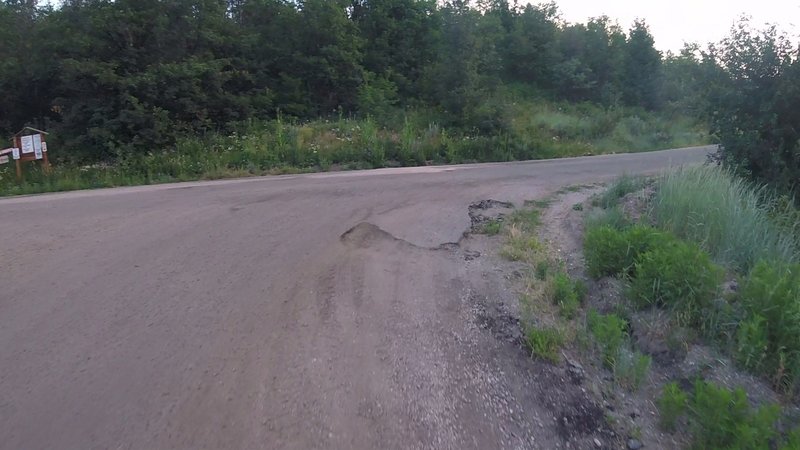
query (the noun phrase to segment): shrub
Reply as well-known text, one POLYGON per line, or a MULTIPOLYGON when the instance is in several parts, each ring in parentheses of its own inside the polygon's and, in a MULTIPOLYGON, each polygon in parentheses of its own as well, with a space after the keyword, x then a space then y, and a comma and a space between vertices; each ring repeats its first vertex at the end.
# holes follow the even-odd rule
POLYGON ((558 351, 564 342, 564 338, 560 330, 553 328, 537 328, 531 325, 526 332, 526 344, 533 355, 554 362, 559 362, 558 351))
POLYGON ((657 405, 660 413, 660 422, 662 427, 670 431, 674 430, 678 418, 685 413, 688 405, 688 395, 674 381, 665 385, 661 395, 657 401, 657 405))
POLYGON ((632 281, 631 290, 633 300, 641 307, 652 305, 669 307, 674 311, 679 324, 698 324, 702 312, 713 299, 722 280, 723 273, 721 269, 712 263, 708 255, 694 244, 678 241, 674 241, 668 245, 658 247, 645 253, 636 265, 636 278, 632 281))
POLYGON ((690 403, 693 449, 767 449, 778 434, 775 425, 779 417, 780 411, 776 405, 769 405, 755 409, 751 408, 743 389, 739 388, 732 391, 703 381, 696 381, 694 388, 694 393, 690 403))
POLYGON ((623 233, 608 225, 590 228, 586 231, 584 239, 584 252, 588 273, 595 278, 600 278, 604 276, 612 276, 622 272, 631 264, 631 258, 628 252, 628 244, 623 233))
POLYGON ((587 231, 584 242, 585 256, 589 273, 596 278, 607 275, 616 275, 620 274, 633 275, 637 262, 643 254, 654 248, 663 247, 674 241, 672 237, 651 227, 642 225, 636 225, 622 231, 606 226, 591 228, 587 231))
POLYGON ((796 389, 800 375, 800 265, 783 266, 779 264, 762 261, 755 266, 747 278, 741 292, 741 300, 750 317, 740 327, 737 336, 738 358, 746 367, 764 372, 770 376, 778 387, 788 391, 796 389))
POLYGON ((627 335, 627 322, 615 314, 605 315, 601 315, 592 309, 587 316, 588 326, 591 332, 600 346, 604 364, 610 368, 614 367, 621 347, 625 343, 627 335))

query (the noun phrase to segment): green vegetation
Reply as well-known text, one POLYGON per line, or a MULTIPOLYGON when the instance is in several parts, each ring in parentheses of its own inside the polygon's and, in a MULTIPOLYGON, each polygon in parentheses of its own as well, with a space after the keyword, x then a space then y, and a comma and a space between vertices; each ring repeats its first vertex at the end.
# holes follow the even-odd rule
POLYGON ((591 309, 587 315, 587 325, 590 332, 595 338, 595 342, 601 353, 604 365, 612 371, 615 381, 622 387, 631 390, 637 389, 644 380, 649 372, 652 361, 650 357, 633 350, 628 333, 628 322, 615 314, 602 315, 591 309))
POLYGON ((730 449, 753 450, 771 448, 778 448, 788 450, 795 448, 797 429, 785 436, 781 436, 777 427, 781 409, 776 405, 767 405, 755 409, 750 406, 745 393, 742 389, 731 390, 698 380, 694 385, 694 392, 690 395, 684 392, 674 383, 667 384, 657 402, 661 416, 662 424, 668 429, 674 429, 679 416, 686 416, 690 426, 693 440, 692 449, 730 449))
POLYGON ((674 382, 670 382, 664 386, 662 393, 656 403, 659 409, 661 426, 668 431, 674 431, 676 427, 677 421, 686 411, 688 407, 688 395, 674 382))
POLYGON ((553 290, 552 299, 553 303, 559 307, 560 314, 565 318, 570 319, 574 318, 583 301, 586 294, 586 289, 585 284, 578 280, 574 281, 565 272, 558 272, 552 279, 553 290))
POLYGON ((740 296, 740 301, 747 317, 740 325, 737 336, 737 358, 746 367, 757 372, 766 374, 780 390, 787 392, 797 392, 800 384, 800 265, 782 266, 760 262, 753 269, 745 281, 740 296))
POLYGON ((638 389, 649 373, 652 362, 652 358, 637 351, 632 351, 627 348, 622 348, 617 356, 613 368, 614 380, 621 386, 632 391, 638 389))
POLYGON ((564 337, 562 332, 556 328, 528 326, 525 334, 526 340, 526 344, 533 355, 547 360, 553 362, 559 362, 559 350, 564 343, 564 337))
POLYGON ((0 136, 9 136, 26 125, 49 131, 50 157, 57 169, 49 178, 28 170, 24 183, 18 186, 8 166, 0 167, 0 195, 272 173, 481 161, 507 161, 676 147, 709 142, 703 118, 677 100, 689 96, 672 88, 664 81, 684 70, 675 57, 661 57, 645 23, 637 22, 626 32, 605 17, 581 25, 562 22, 555 4, 519 5, 504 1, 483 2, 474 6, 462 1, 406 0, 274 0, 166 1, 112 0, 58 2, 56 7, 33 1, 1 0, 0 11, 0 136))
POLYGON ((797 221, 796 210, 789 204, 775 209, 775 200, 762 188, 758 188, 725 170, 713 167, 700 167, 678 170, 665 174, 657 184, 655 196, 652 203, 652 218, 658 226, 673 233, 677 236, 697 243, 710 252, 716 261, 744 274, 760 259, 789 262, 800 262, 800 245, 796 231, 797 221))
POLYGON ((595 198, 593 202, 593 206, 598 206, 607 209, 617 206, 619 200, 629 194, 640 190, 644 187, 646 179, 644 177, 636 176, 625 175, 615 180, 603 194, 595 198))
POLYGON ((482 226, 480 231, 485 234, 492 236, 499 234, 502 230, 503 226, 503 222, 500 220, 490 220, 482 226))
POLYGON ((613 368, 615 364, 620 351, 627 338, 627 329, 628 325, 625 320, 614 314, 602 315, 592 310, 587 314, 587 324, 591 333, 595 336, 596 341, 600 348, 604 364, 609 368, 613 368))
POLYGON ((672 310, 675 317, 680 325, 692 324, 697 325, 702 320, 703 312, 714 298, 722 279, 723 271, 711 262, 709 256, 694 244, 678 241, 674 241, 666 245, 657 246, 642 254, 640 259, 636 264, 636 274, 631 283, 631 297, 639 307, 654 305, 666 307, 672 310))
POLYGON ((584 252, 588 270, 590 275, 596 278, 604 276, 633 275, 637 267, 636 263, 640 261, 641 256, 653 249, 667 246, 674 241, 672 237, 651 227, 640 225, 628 227, 621 225, 623 229, 609 225, 602 225, 597 222, 588 224, 584 239, 584 252))

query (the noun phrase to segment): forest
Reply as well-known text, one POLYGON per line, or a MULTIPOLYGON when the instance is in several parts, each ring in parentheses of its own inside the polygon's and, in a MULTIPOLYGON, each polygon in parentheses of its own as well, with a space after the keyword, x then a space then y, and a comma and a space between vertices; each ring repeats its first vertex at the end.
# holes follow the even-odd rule
POLYGON ((535 5, 498 0, 295 0, 65 0, 55 7, 32 0, 1 0, 0 7, 0 134, 4 141, 24 126, 46 130, 54 172, 47 177, 32 165, 23 183, 17 183, 10 165, 0 166, 0 193, 7 194, 271 173, 482 161, 507 161, 666 148, 711 143, 721 143, 720 163, 789 193, 800 175, 800 66, 797 43, 774 28, 753 26, 744 17, 721 43, 688 44, 678 54, 658 52, 646 22, 638 21, 625 28, 606 16, 580 23, 565 23, 555 2, 535 5))

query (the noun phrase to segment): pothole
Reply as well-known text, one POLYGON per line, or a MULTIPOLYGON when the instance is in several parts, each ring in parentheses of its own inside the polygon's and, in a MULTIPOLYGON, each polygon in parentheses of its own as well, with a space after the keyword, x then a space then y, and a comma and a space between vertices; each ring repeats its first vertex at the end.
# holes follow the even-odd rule
POLYGON ((471 232, 480 232, 489 222, 498 221, 503 221, 506 215, 512 211, 514 207, 513 203, 494 200, 483 200, 470 204, 469 209, 469 215, 471 223, 471 232))

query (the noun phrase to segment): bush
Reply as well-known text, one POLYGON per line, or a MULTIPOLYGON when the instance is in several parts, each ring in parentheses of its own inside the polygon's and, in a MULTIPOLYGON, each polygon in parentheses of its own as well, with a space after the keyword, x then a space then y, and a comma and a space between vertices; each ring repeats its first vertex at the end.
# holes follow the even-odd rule
POLYGON ((694 385, 694 392, 690 397, 673 382, 666 385, 657 403, 661 417, 661 423, 667 430, 674 430, 679 417, 686 415, 691 429, 693 449, 706 449, 757 450, 771 448, 792 449, 796 440, 795 431, 784 437, 780 436, 776 426, 780 413, 780 408, 776 405, 766 405, 755 409, 750 406, 745 393, 741 388, 732 390, 699 380, 694 385))
POLYGON ((526 332, 526 343, 532 354, 533 355, 554 362, 559 362, 558 350, 564 344, 564 338, 560 330, 553 328, 537 328, 531 325, 526 332))
POLYGON ((741 291, 741 301, 750 317, 740 326, 737 336, 738 359, 747 367, 765 373, 770 376, 778 387, 786 391, 796 390, 800 376, 800 265, 783 266, 776 263, 769 263, 762 261, 755 266, 747 278, 741 291))
POLYGON ((621 232, 607 225, 589 229, 586 233, 584 241, 584 252, 588 270, 591 276, 598 278, 602 276, 623 274, 628 275, 634 275, 636 264, 643 254, 652 249, 666 246, 675 240, 672 237, 651 227, 640 225, 635 225, 621 232))
POLYGON ((688 405, 688 396, 674 381, 664 386, 662 393, 657 402, 660 415, 660 422, 662 427, 670 431, 674 430, 678 418, 685 413, 688 405))
POLYGON ((632 263, 632 258, 628 251, 628 245, 624 233, 606 225, 587 229, 584 238, 584 252, 588 273, 595 278, 600 278, 604 276, 614 276, 626 270, 632 263))
POLYGON ((627 334, 627 322, 615 314, 605 315, 601 315, 592 309, 587 316, 588 326, 591 332, 600 346, 604 364, 610 368, 614 367, 621 347, 626 342, 627 334))
POLYGON ((775 425, 779 417, 779 408, 775 405, 764 406, 755 410, 751 408, 743 389, 739 388, 732 391, 726 388, 717 387, 707 382, 697 381, 694 387, 694 393, 690 403, 693 449, 767 449, 778 434, 775 425))
POLYGON ((640 308, 652 305, 669 307, 673 310, 680 325, 692 324, 696 325, 700 323, 701 313, 713 299, 722 280, 723 274, 722 270, 711 262, 709 256, 694 244, 678 241, 674 241, 667 245, 657 247, 643 254, 640 261, 636 265, 636 276, 631 283, 631 293, 634 301, 640 308))

